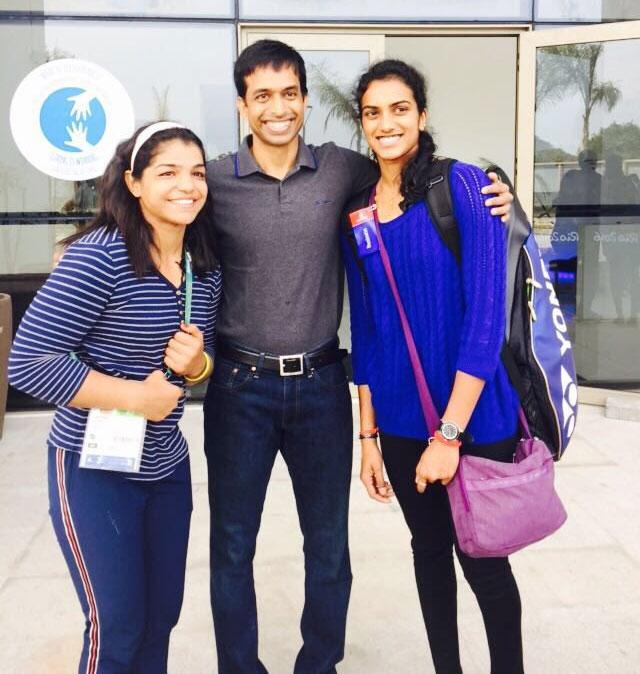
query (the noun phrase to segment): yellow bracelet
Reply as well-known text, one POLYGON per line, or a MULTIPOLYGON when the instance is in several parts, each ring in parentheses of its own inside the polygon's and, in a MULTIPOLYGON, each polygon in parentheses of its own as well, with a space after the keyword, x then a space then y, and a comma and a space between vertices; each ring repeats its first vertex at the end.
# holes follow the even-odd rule
POLYGON ((211 374, 213 370, 213 360, 209 354, 205 350, 204 354, 205 360, 205 365, 202 371, 198 375, 194 377, 190 377, 185 375, 185 380, 191 385, 195 385, 200 383, 207 379, 211 374))

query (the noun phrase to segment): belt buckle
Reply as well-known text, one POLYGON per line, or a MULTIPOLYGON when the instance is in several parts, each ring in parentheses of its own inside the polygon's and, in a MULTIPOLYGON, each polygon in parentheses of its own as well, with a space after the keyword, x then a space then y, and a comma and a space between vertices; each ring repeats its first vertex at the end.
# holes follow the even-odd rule
POLYGON ((303 374, 304 370, 304 354, 294 354, 292 355, 286 355, 278 357, 280 369, 280 376, 294 376, 303 374))

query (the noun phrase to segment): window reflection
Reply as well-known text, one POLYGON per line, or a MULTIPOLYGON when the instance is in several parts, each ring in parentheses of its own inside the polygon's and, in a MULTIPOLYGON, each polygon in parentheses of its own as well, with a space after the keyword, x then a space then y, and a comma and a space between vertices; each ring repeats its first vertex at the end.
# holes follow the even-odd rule
POLYGON ((640 91, 633 65, 640 56, 640 40, 607 43, 566 45, 539 49, 537 62, 534 230, 550 269, 558 297, 566 314, 574 342, 579 376, 588 381, 640 381, 640 363, 638 358, 640 305, 640 91))

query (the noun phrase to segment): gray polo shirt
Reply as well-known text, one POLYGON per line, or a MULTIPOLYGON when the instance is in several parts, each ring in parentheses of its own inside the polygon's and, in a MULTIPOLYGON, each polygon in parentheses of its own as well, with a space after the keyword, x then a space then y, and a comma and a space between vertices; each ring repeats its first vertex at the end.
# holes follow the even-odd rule
POLYGON ((339 238, 340 216, 348 198, 376 180, 378 170, 365 156, 329 143, 316 147, 300 143, 295 166, 282 181, 264 174, 253 158, 247 138, 238 153, 208 162, 207 176, 213 204, 214 225, 223 276, 223 293, 217 328, 219 338, 259 351, 281 355, 311 351, 336 336, 342 311, 343 277, 339 238))

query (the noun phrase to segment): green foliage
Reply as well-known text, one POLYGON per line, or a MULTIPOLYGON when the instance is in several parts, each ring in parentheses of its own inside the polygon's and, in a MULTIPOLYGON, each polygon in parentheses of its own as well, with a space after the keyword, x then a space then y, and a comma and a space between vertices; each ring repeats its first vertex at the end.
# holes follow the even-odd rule
POLYGON ((310 67, 312 86, 321 104, 328 106, 329 110, 325 119, 324 126, 325 132, 331 119, 335 119, 343 122, 354 131, 350 142, 355 143, 357 152, 361 152, 362 146, 362 131, 356 106, 348 89, 337 84, 330 78, 331 73, 325 71, 319 66, 314 64, 310 67))
POLYGON ((595 134, 589 139, 588 148, 596 152, 597 156, 601 158, 610 153, 615 153, 620 155, 624 159, 640 159, 640 126, 631 122, 623 124, 614 123, 595 134))

